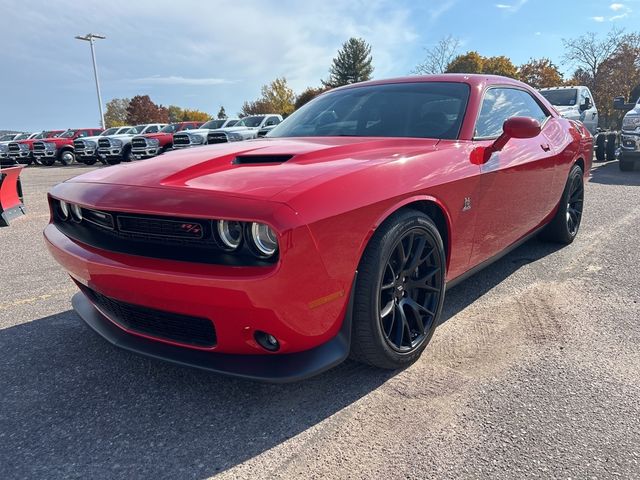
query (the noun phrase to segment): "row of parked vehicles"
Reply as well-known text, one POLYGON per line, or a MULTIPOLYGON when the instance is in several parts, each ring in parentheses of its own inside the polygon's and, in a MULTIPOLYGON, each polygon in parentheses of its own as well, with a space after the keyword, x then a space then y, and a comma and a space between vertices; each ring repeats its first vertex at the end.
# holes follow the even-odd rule
POLYGON ((209 144, 240 141, 265 136, 268 132, 282 121, 282 116, 275 114, 249 116, 241 119, 233 118, 211 120, 207 122, 183 122, 168 124, 157 123, 117 127, 107 129, 87 128, 48 131, 29 133, 10 134, 0 137, 0 160, 3 165, 33 163, 50 166, 58 162, 66 166, 75 161, 89 165, 99 162, 112 165, 137 159, 151 158, 173 149, 196 147, 209 144))

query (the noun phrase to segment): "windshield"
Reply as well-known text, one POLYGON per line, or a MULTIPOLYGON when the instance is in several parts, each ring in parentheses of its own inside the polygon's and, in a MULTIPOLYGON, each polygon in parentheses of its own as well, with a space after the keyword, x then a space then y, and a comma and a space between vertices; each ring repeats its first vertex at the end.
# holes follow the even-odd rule
POLYGON ((19 134, 14 140, 18 141, 19 140, 24 140, 29 138, 30 134, 19 134))
POLYGON ((216 129, 221 128, 224 124, 226 120, 222 119, 217 119, 219 120, 211 120, 202 125, 200 128, 207 129, 216 129))
POLYGON ((141 134, 147 126, 148 125, 138 125, 134 127, 133 127, 127 132, 125 133, 132 134, 141 134))
POLYGON ((548 90, 539 92, 553 105, 556 106, 575 106, 577 102, 577 89, 562 89, 558 90, 548 90))
POLYGON ((125 134, 132 133, 132 127, 123 127, 117 130, 116 134, 125 134))
POLYGON ((15 134, 7 134, 0 137, 0 141, 10 141, 15 139, 16 140, 21 139, 17 137, 16 138, 15 134))
POLYGON ((179 127, 179 124, 171 124, 164 127, 160 130, 160 132, 167 133, 172 133, 176 132, 179 127))
POLYGON ((102 132, 99 136, 104 136, 111 135, 115 134, 118 130, 117 126, 112 128, 110 128, 102 132))
POLYGON ((60 135, 58 136, 61 138, 69 138, 73 137, 76 133, 76 131, 72 130, 68 130, 66 131, 60 135))
POLYGON ((250 117, 247 117, 243 119, 242 119, 235 124, 235 126, 243 126, 253 128, 258 127, 261 123, 265 117, 266 116, 254 116, 250 117))
POLYGON ((326 136, 401 137, 454 139, 458 136, 465 112, 470 89, 467 84, 454 82, 417 82, 366 86, 349 88, 328 93, 318 97, 294 113, 269 133, 268 137, 326 136))

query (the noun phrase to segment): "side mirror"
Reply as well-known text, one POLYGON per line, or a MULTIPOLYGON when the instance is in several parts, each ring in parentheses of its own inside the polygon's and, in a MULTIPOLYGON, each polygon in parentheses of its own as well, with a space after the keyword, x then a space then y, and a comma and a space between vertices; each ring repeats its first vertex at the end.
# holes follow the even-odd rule
POLYGON ((580 109, 581 111, 585 111, 591 108, 592 106, 590 98, 585 98, 585 99, 584 103, 580 105, 580 109))
POLYGON ((613 108, 616 110, 622 110, 626 111, 630 109, 626 103, 625 99, 623 96, 619 96, 614 98, 613 103, 613 108))
POLYGON ((472 152, 471 159, 472 163, 481 165, 487 163, 493 153, 501 151, 511 138, 520 139, 525 139, 537 137, 541 132, 541 125, 536 119, 528 117, 511 117, 504 122, 503 127, 503 133, 490 146, 477 148, 472 152))

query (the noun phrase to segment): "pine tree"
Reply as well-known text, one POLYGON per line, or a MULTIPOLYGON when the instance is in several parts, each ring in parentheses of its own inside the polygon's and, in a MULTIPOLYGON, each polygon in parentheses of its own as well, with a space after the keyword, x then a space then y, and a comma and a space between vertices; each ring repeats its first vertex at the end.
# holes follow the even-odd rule
POLYGON ((226 119, 227 117, 227 115, 224 106, 221 106, 217 115, 217 119, 226 119))
POLYGON ((353 83, 365 81, 371 79, 373 71, 371 51, 371 46, 362 39, 353 37, 346 41, 342 46, 337 55, 333 60, 329 73, 329 79, 321 82, 326 86, 332 88, 353 83))

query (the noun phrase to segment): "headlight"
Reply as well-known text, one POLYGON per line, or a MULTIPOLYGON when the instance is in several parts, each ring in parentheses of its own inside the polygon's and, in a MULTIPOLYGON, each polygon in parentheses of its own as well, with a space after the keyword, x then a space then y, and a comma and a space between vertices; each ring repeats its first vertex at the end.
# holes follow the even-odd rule
POLYGON ((205 138, 201 136, 195 135, 193 135, 189 138, 191 138, 191 143, 196 144, 203 144, 205 140, 205 138))
POLYGON ((59 201, 59 205, 60 213, 62 220, 67 220, 69 217, 69 213, 70 213, 69 209, 69 205, 67 202, 63 201, 59 201))
POLYGON ((242 229, 243 231, 242 223, 237 221, 219 220, 217 222, 217 230, 218 236, 226 249, 235 250, 240 246, 242 239, 242 229))
POLYGON ((118 139, 110 139, 110 143, 115 146, 121 147, 123 144, 122 140, 118 139))
POLYGON ((83 217, 82 210, 80 206, 75 204, 71 204, 70 206, 71 216, 72 220, 73 220, 78 223, 82 222, 83 217))
POLYGON ((241 134, 232 132, 230 133, 228 133, 227 136, 229 141, 241 141, 243 140, 243 136, 241 134))
POLYGON ((44 143, 45 149, 50 150, 55 150, 56 146, 54 143, 48 142, 46 142, 44 143))
POLYGON ((88 140, 83 140, 84 148, 96 148, 97 144, 97 142, 88 140))
POLYGON ((277 235, 268 225, 255 222, 251 224, 251 233, 253 245, 262 256, 269 257, 275 254, 278 249, 277 235))
POLYGON ((632 115, 628 115, 623 118, 623 128, 633 128, 637 126, 640 126, 640 116, 632 115))
POLYGON ((19 144, 19 149, 25 151, 25 150, 29 150, 29 146, 26 144, 19 144))
POLYGON ((160 142, 159 143, 159 139, 153 138, 146 140, 148 144, 149 145, 154 146, 158 146, 160 142))
POLYGON ((0 144, 0 151, 4 152, 8 151, 8 145, 4 144, 0 144))

